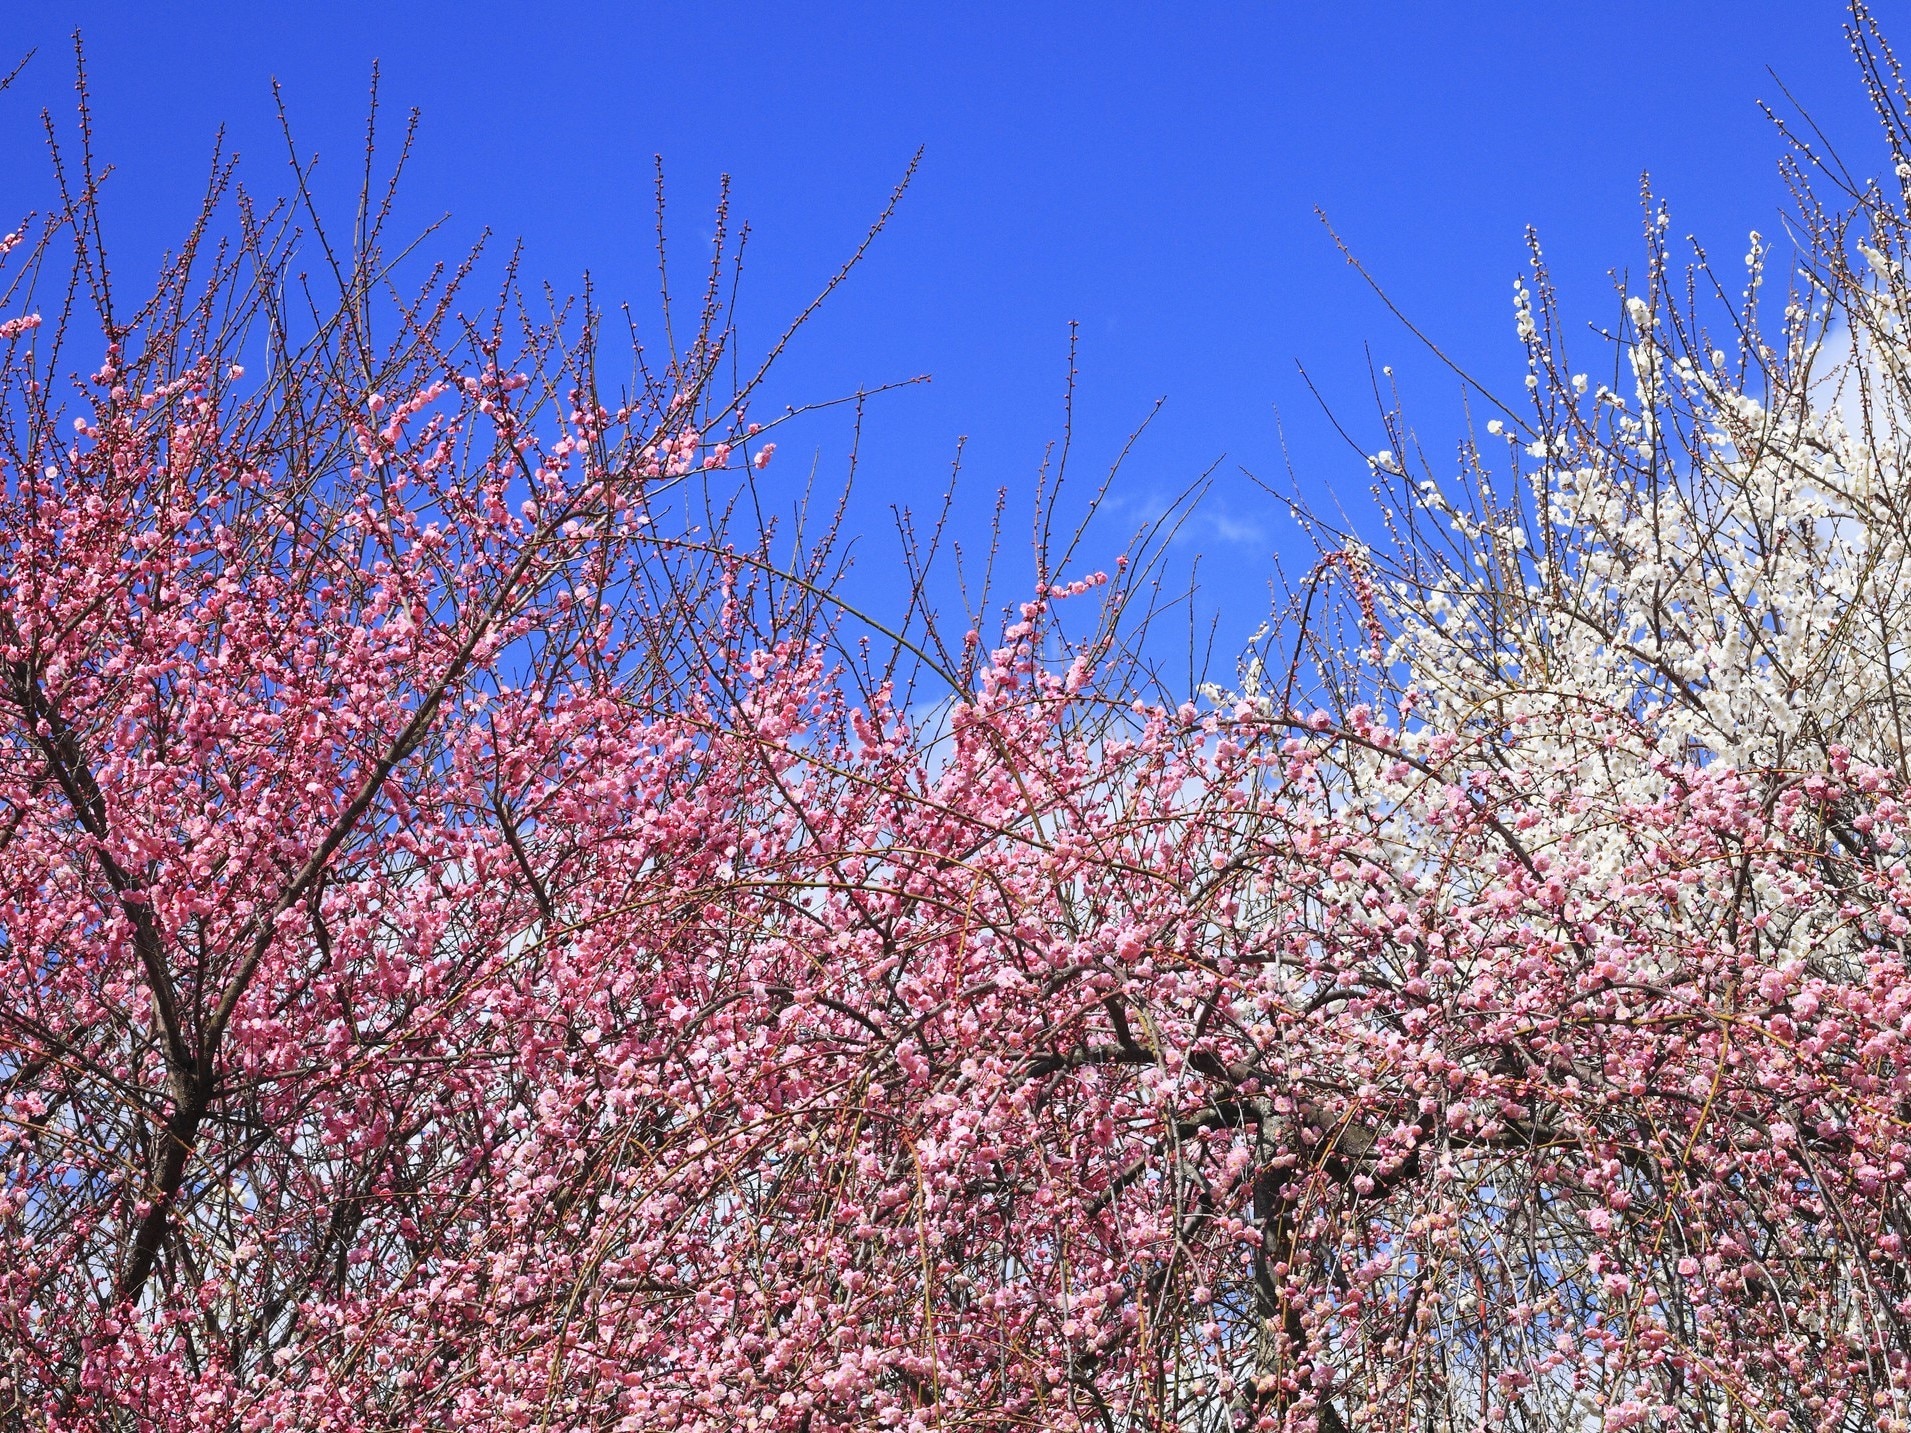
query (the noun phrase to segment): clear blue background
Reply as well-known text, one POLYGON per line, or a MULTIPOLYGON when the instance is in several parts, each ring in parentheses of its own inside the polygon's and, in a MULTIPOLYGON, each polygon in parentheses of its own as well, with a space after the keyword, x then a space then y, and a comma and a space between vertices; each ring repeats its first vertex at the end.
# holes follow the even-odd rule
MULTIPOLYGON (((961 528, 973 538, 1003 483, 1018 537, 1045 443, 1060 433, 1068 321, 1082 324, 1075 460, 1089 477, 1161 394, 1169 402, 1122 477, 1093 555, 1106 560, 1126 527, 1219 459, 1220 481, 1177 545, 1178 561, 1203 552, 1203 611, 1219 614, 1224 649, 1260 622, 1274 553, 1301 551, 1277 510, 1236 469, 1283 479, 1282 426, 1299 485, 1317 501, 1360 511, 1368 476, 1297 377, 1299 359, 1352 433, 1378 449, 1368 357, 1402 371, 1414 424, 1435 455, 1450 453, 1461 424, 1458 392, 1342 262, 1313 211, 1320 206, 1420 326, 1511 391, 1521 371, 1508 302, 1528 223, 1538 226, 1575 318, 1606 322, 1615 310, 1607 270, 1638 267, 1641 171, 1673 205, 1675 233, 1695 232, 1734 264, 1750 228, 1779 232, 1778 140, 1755 101, 1781 99, 1768 65, 1851 156, 1874 168, 1877 147, 1833 0, 1200 4, 413 4, 14 4, 0 12, 0 60, 39 52, 0 108, 0 212, 46 204, 40 108, 71 125, 73 28, 85 31, 101 148, 113 163, 107 235, 123 279, 144 272, 189 216, 215 129, 224 123, 255 190, 284 184, 268 81, 282 80, 304 146, 319 151, 341 198, 358 156, 370 62, 381 59, 389 118, 418 105, 424 124, 407 194, 413 226, 448 210, 447 253, 482 229, 524 238, 529 272, 570 288, 587 267, 605 300, 652 295, 651 156, 664 156, 684 277, 691 283, 719 173, 734 176, 736 212, 753 226, 744 314, 759 341, 794 313, 854 245, 918 146, 926 151, 918 180, 867 265, 802 337, 781 373, 778 401, 810 400, 925 371, 934 383, 883 399, 870 415, 853 526, 862 532, 864 600, 894 605, 886 505, 934 506, 959 434, 969 438, 961 528)), ((822 420, 785 440, 774 470, 794 488, 813 458, 840 475, 846 434, 822 420)), ((1881 5, 1884 20, 1911 41, 1911 5, 1881 5)))

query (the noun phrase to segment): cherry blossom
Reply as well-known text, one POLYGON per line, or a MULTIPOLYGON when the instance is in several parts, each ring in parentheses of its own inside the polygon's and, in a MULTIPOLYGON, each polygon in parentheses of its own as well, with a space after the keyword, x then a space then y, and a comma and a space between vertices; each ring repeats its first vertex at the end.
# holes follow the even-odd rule
MULTIPOLYGON (((1514 294, 1528 393, 1459 464, 1436 473, 1389 413, 1375 542, 1335 535, 1232 685, 1185 701, 1135 679, 1122 620, 1148 564, 1039 568, 1027 598, 950 642, 890 634, 938 693, 929 704, 864 656, 827 554, 724 519, 726 482, 770 481, 721 303, 628 394, 602 387, 595 320, 538 324, 511 297, 473 317, 453 275, 372 321, 366 276, 386 272, 372 231, 323 323, 285 308, 276 242, 239 213, 235 263, 188 248, 134 318, 94 285, 97 323, 7 316, 0 391, 0 1403, 10 1424, 59 1430, 854 1429, 1910 1428, 1911 804, 1901 714, 1907 616, 1903 196, 1876 189, 1810 231, 1796 297, 1769 327, 1756 308, 1770 249, 1755 239, 1729 335, 1683 294, 1655 218, 1645 280, 1611 339, 1626 393, 1576 374, 1538 258, 1514 294)), ((42 262, 77 230, 83 291, 96 230, 64 219, 8 244, 8 262, 42 262)), ((1874 99, 1901 150, 1904 120, 1873 66, 1874 99)))

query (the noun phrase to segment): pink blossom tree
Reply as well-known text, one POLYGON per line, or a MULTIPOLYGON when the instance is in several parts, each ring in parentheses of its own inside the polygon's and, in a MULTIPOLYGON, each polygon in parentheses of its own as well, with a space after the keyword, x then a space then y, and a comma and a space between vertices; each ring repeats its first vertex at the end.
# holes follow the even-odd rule
MULTIPOLYGON (((1289 620, 1203 706, 1151 692, 1122 654, 1140 563, 1040 574, 997 632, 893 634, 944 692, 914 703, 857 657, 826 546, 795 562, 715 502, 764 455, 715 282, 692 339, 625 394, 604 387, 595 321, 537 325, 511 299, 469 318, 455 277, 385 302, 378 226, 339 263, 335 306, 287 309, 285 231, 239 201, 222 251, 218 206, 138 310, 115 306, 84 173, 55 224, 12 238, 4 340, 0 561, 0 1409, 26 1428, 1282 1429, 1911 1429, 1911 1283, 1906 1276, 1911 897, 1901 671, 1910 642, 1904 343, 1907 179, 1861 191, 1846 219, 1814 209, 1783 316, 1761 329, 1762 242, 1728 324, 1683 302, 1660 237, 1601 386, 1568 363, 1542 269, 1516 296, 1533 400, 1462 450, 1459 477, 1424 465, 1395 417, 1376 471, 1388 544, 1331 532, 1289 620), (65 242, 90 323, 37 311, 65 242), (60 376, 83 331, 100 339, 76 388, 60 376)), ((1911 175, 1910 107, 1863 12, 1854 33, 1901 177, 1911 175)))

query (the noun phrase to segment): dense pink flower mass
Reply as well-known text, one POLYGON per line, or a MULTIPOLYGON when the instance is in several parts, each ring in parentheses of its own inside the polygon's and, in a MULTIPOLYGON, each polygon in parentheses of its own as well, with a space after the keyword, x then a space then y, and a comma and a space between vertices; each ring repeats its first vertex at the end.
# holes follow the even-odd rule
POLYGON ((202 285, 190 246, 147 307, 117 314, 85 221, 71 220, 106 347, 60 406, 77 324, 0 318, 0 1419, 45 1429, 1060 1430, 1703 1428, 1911 1433, 1911 808, 1902 720, 1911 645, 1902 207, 1870 193, 1859 270, 1830 228, 1772 347, 1756 338, 1759 244, 1735 360, 1676 305, 1660 248, 1623 334, 1627 395, 1571 374, 1541 278, 1515 296, 1535 394, 1497 490, 1469 445, 1458 498, 1407 477, 1404 434, 1375 462, 1395 547, 1332 542, 1288 625, 1200 704, 1138 696, 1116 654, 1133 569, 1044 576, 994 635, 914 650, 949 690, 915 701, 840 638, 826 553, 727 525, 721 494, 758 480, 774 444, 716 384, 733 338, 713 297, 694 341, 624 399, 600 395, 596 329, 453 320, 455 290, 434 287, 369 328, 375 230, 329 318, 288 314, 271 244, 245 211, 235 260, 202 285))

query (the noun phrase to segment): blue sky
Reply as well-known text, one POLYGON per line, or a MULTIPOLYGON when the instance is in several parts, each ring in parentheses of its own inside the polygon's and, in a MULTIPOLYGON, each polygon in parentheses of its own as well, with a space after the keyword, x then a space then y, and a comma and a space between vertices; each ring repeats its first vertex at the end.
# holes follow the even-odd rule
MULTIPOLYGON (((1260 622, 1272 553, 1296 550, 1282 519, 1237 469, 1282 476, 1281 431, 1304 491, 1357 512, 1368 477, 1298 378, 1298 359, 1350 431, 1379 447, 1367 358, 1400 369, 1415 426, 1436 452, 1450 451, 1461 421, 1457 392, 1341 261, 1313 211, 1322 207, 1405 311, 1473 368, 1518 386, 1509 296, 1529 222, 1539 228, 1575 319, 1604 321, 1614 311, 1606 271, 1638 264, 1641 171, 1672 204, 1675 228, 1736 259, 1748 229, 1779 231, 1778 141, 1755 102, 1781 99, 1767 65, 1853 157, 1871 163, 1874 143, 1833 0, 1392 3, 832 5, 768 4, 39 4, 0 13, 0 60, 39 51, 0 109, 1 210, 45 203, 38 112, 71 119, 71 30, 85 29, 102 150, 114 164, 107 237, 123 273, 143 270, 184 222, 222 122, 258 189, 284 176, 268 86, 281 79, 303 140, 342 181, 356 160, 370 63, 382 61, 387 104, 425 112, 408 198, 414 225, 448 211, 447 250, 485 228, 525 241, 528 271, 568 288, 587 267, 606 299, 652 293, 651 156, 664 156, 680 253, 693 259, 722 172, 754 234, 744 313, 760 337, 781 325, 850 250, 919 146, 920 177, 866 266, 804 335, 783 368, 779 398, 798 402, 922 372, 934 382, 884 399, 869 415, 857 505, 870 601, 885 602, 885 506, 939 494, 959 435, 967 435, 965 524, 972 533, 1005 483, 1018 536, 1044 445, 1060 431, 1068 322, 1081 323, 1075 454, 1083 478, 1105 465, 1158 396, 1168 402, 1114 491, 1116 516, 1139 518, 1219 459, 1218 482, 1177 551, 1203 554, 1203 601, 1231 643, 1260 622)), ((777 470, 794 485, 813 456, 840 473, 845 433, 824 420, 785 441, 777 470)), ((1095 556, 1120 546, 1111 524, 1095 556)))

